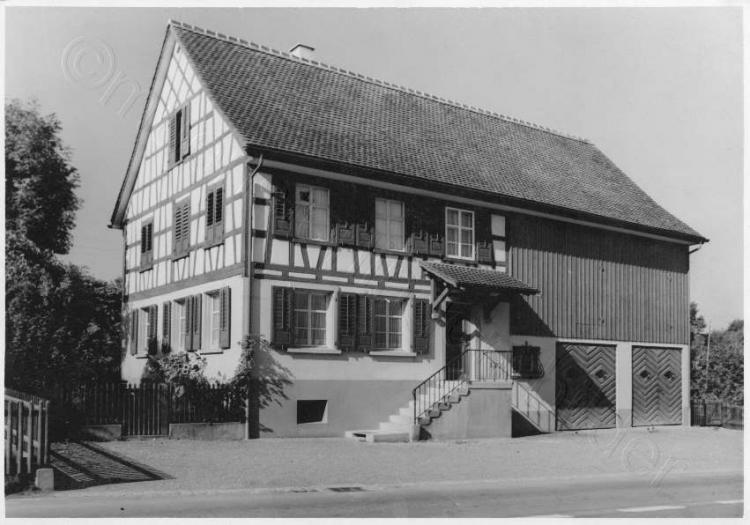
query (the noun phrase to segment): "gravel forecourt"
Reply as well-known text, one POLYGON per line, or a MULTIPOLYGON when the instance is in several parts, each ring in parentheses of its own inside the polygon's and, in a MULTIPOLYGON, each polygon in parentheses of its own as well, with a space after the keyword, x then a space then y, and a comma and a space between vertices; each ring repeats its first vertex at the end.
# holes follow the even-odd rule
POLYGON ((642 429, 565 432, 524 438, 402 443, 367 443, 341 438, 270 438, 246 441, 204 441, 157 439, 129 440, 96 444, 114 453, 170 475, 172 479, 91 487, 79 492, 203 491, 207 490, 399 484, 426 482, 511 479, 558 478, 598 475, 635 475, 650 483, 685 472, 742 471, 743 431, 714 428, 657 427, 654 431, 642 429))

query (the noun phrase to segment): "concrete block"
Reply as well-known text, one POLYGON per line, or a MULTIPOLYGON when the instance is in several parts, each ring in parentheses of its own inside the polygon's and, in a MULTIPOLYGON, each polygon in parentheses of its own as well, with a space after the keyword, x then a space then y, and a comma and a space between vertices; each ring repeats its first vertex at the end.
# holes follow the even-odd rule
POLYGON ((52 468, 40 468, 36 470, 35 482, 35 486, 40 490, 45 491, 49 491, 54 490, 54 472, 52 468))
POLYGON ((231 423, 182 423, 169 425, 169 438, 174 439, 216 440, 242 440, 245 436, 245 424, 237 422, 231 423))

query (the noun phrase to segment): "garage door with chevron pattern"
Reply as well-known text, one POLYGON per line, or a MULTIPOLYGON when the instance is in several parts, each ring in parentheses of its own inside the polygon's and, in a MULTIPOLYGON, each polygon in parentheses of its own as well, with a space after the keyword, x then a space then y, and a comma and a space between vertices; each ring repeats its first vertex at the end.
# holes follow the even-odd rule
POLYGON ((681 350, 649 347, 633 347, 632 358, 633 362, 633 426, 682 424, 682 393, 681 350))
POLYGON ((571 430, 615 427, 616 419, 616 393, 615 346, 603 345, 590 345, 560 343, 557 345, 556 388, 557 430, 571 430))

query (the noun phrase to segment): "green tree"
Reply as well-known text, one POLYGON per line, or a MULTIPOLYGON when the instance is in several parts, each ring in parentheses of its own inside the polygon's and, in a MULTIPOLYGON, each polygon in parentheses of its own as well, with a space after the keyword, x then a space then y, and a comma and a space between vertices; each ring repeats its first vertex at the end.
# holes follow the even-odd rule
POLYGON ((121 354, 120 318, 122 287, 120 281, 106 282, 93 278, 82 268, 60 262, 55 255, 68 252, 71 241, 71 232, 79 202, 75 194, 79 176, 69 162, 69 152, 60 139, 61 125, 54 115, 41 117, 36 105, 13 101, 6 104, 6 363, 6 385, 22 390, 44 395, 52 383, 70 382, 100 378, 118 379, 121 354))
POLYGON ((694 302, 691 306, 691 333, 693 328, 693 321, 696 320, 696 327, 701 326, 692 341, 691 346, 692 373, 691 382, 691 398, 694 403, 704 400, 724 400, 728 402, 742 404, 744 400, 744 380, 743 376, 744 368, 743 352, 744 338, 744 320, 733 320, 726 330, 713 330, 708 334, 697 335, 706 330, 702 317, 697 315, 697 307, 693 308, 694 302))
POLYGON ((6 230, 17 231, 40 248, 59 254, 67 253, 71 244, 71 231, 74 225, 76 211, 80 204, 75 192, 79 182, 77 171, 70 165, 70 151, 64 146, 60 137, 61 125, 55 114, 41 116, 36 102, 25 104, 17 100, 6 103, 6 127, 5 131, 6 151, 5 163, 6 173, 6 230))

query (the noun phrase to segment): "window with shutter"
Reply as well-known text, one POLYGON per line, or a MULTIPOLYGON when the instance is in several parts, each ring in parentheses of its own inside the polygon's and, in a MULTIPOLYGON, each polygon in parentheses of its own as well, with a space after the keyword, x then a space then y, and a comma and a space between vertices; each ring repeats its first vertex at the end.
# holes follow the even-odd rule
POLYGON ((341 293, 339 299, 338 335, 339 347, 343 352, 352 352, 356 350, 357 318, 357 295, 349 293, 341 293))
POLYGON ((169 123, 169 137, 168 158, 170 166, 176 163, 178 159, 178 129, 178 119, 176 114, 170 118, 169 123))
POLYGON ((402 322, 403 300, 398 298, 377 297, 372 299, 374 314, 374 328, 375 348, 385 350, 393 350, 402 348, 402 322))
POLYGON ((168 150, 170 167, 179 162, 190 154, 190 134, 191 130, 190 121, 190 105, 189 103, 179 109, 170 117, 169 124, 169 146, 168 150))
POLYGON ((153 221, 152 220, 142 224, 141 229, 141 247, 140 270, 142 271, 150 269, 153 267, 153 221))
POLYGON ((431 321, 430 304, 429 300, 419 299, 413 300, 414 314, 414 351, 418 354, 425 354, 429 353, 430 332, 432 320, 431 321))
POLYGON ((130 351, 132 355, 136 355, 138 351, 138 337, 139 333, 138 326, 138 318, 139 310, 133 310, 128 314, 130 333, 129 332, 130 346, 130 351))
POLYGON ((223 185, 208 187, 206 201, 206 241, 209 247, 223 242, 224 231, 223 210, 224 203, 223 198, 223 185))

